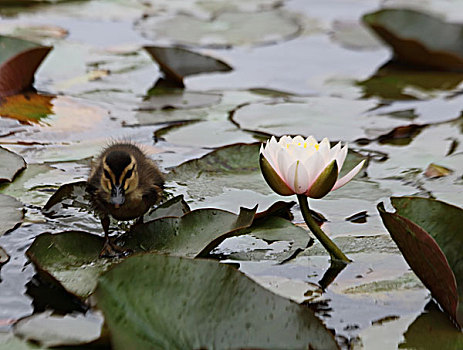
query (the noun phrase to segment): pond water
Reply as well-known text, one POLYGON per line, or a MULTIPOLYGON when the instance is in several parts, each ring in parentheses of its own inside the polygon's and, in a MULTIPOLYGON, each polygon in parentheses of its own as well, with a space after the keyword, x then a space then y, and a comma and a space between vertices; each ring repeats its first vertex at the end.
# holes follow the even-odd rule
MULTIPOLYGON (((412 195, 431 196, 458 206, 463 205, 463 135, 463 73, 444 73, 398 68, 388 63, 393 54, 361 22, 361 16, 384 6, 401 6, 401 1, 332 0, 322 1, 287 0, 223 1, 129 1, 91 0, 85 1, 34 2, 12 1, 0 6, 0 35, 13 35, 54 47, 36 73, 34 85, 40 95, 52 96, 44 117, 24 125, 13 119, 0 118, 0 145, 26 159, 27 167, 12 183, 0 185, 0 193, 13 196, 24 204, 26 218, 20 227, 0 237, 0 245, 11 258, 0 270, 0 332, 9 333, 15 321, 40 309, 40 297, 30 289, 37 279, 33 265, 28 262, 25 252, 36 236, 44 232, 79 230, 101 234, 100 223, 84 214, 61 220, 45 218, 40 209, 59 185, 87 179, 91 158, 112 140, 130 140, 141 145, 166 173, 184 162, 201 157, 218 148, 237 143, 249 144, 265 140, 268 135, 299 134, 349 143, 349 147, 369 159, 366 170, 349 184, 321 200, 311 200, 311 208, 328 218, 322 227, 353 261, 323 291, 319 284, 330 265, 328 257, 317 242, 285 264, 279 264, 277 257, 288 248, 288 241, 269 242, 249 235, 226 239, 212 254, 227 263, 232 263, 258 283, 280 295, 311 306, 329 329, 333 329, 341 348, 360 349, 426 348, 426 342, 417 341, 428 323, 443 322, 428 291, 410 269, 381 222, 376 205, 392 196, 412 195), (177 97, 150 95, 150 90, 163 73, 142 46, 184 45, 193 50, 223 60, 232 67, 233 71, 188 76, 178 104, 171 108, 177 97), (447 176, 432 179, 424 174, 431 163, 451 169, 447 176), (420 125, 401 139, 389 135, 396 127, 420 125), (364 211, 368 214, 357 223, 345 219, 364 211)), ((183 194, 192 209, 213 207, 237 213, 241 206, 265 210, 275 201, 284 199, 269 190, 260 174, 238 169, 235 173, 199 179, 169 177, 166 190, 173 195, 183 194)), ((458 22, 463 6, 448 1, 437 0, 428 2, 413 1, 408 3, 458 22)), ((298 206, 293 206, 294 223, 305 228, 298 206)), ((6 112, 0 105, 0 116, 6 112)))

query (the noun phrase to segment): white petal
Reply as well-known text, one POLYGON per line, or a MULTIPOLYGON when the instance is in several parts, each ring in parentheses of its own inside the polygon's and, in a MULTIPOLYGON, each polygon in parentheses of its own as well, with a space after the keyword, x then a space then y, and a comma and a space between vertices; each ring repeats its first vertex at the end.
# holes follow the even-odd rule
POLYGON ((336 159, 336 155, 340 152, 341 148, 341 142, 338 142, 332 149, 331 147, 330 154, 330 158, 334 159, 335 157, 336 159))
POLYGON ((293 140, 293 144, 294 143, 296 144, 301 143, 301 146, 305 141, 302 136, 298 135, 299 136, 295 136, 293 140))
POLYGON ((279 176, 289 185, 288 178, 287 173, 288 175, 288 170, 290 166, 295 160, 291 155, 286 149, 281 148, 278 152, 277 154, 276 161, 276 170, 279 176))
POLYGON ((278 164, 274 155, 269 152, 269 148, 267 147, 262 147, 261 145, 261 153, 266 159, 274 170, 278 173, 278 164))
POLYGON ((299 161, 294 161, 291 165, 288 170, 288 185, 295 193, 300 194, 305 193, 308 189, 308 182, 309 180, 307 171, 303 164, 299 161))
POLYGON ((335 157, 335 158, 337 162, 339 172, 340 171, 343 165, 346 158, 348 152, 348 148, 347 143, 338 153, 335 157))
POLYGON ((323 158, 324 163, 327 165, 330 161, 330 144, 328 139, 326 138, 324 138, 320 143, 318 152, 320 152, 323 158))
POLYGON ((310 136, 306 139, 306 142, 309 144, 318 144, 318 142, 312 135, 310 136))
POLYGON ((281 137, 278 142, 279 145, 287 147, 286 146, 286 144, 291 143, 292 143, 292 138, 286 135, 285 135, 281 137))
POLYGON ((337 180, 337 181, 334 186, 333 185, 332 191, 337 189, 343 186, 347 183, 360 171, 364 164, 365 160, 363 160, 347 174, 343 177, 337 180))
POLYGON ((307 169, 309 181, 308 182, 308 188, 306 189, 310 189, 310 188, 316 179, 323 170, 325 167, 325 163, 323 157, 321 153, 317 151, 305 162, 304 163, 305 168, 307 169))
POLYGON ((276 158, 279 148, 280 150, 280 145, 277 143, 275 138, 273 136, 272 139, 266 145, 266 149, 268 153, 275 162, 276 162, 276 158))

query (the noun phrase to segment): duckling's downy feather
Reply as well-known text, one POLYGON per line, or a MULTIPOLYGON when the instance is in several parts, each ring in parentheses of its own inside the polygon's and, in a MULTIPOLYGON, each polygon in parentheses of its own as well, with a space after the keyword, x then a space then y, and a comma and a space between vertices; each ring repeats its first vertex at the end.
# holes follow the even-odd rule
POLYGON ((104 150, 93 163, 91 172, 88 181, 88 190, 91 194, 91 200, 97 214, 101 217, 107 216, 108 214, 119 220, 128 220, 137 218, 145 214, 148 209, 159 201, 161 197, 164 180, 161 173, 153 161, 146 156, 137 146, 131 143, 115 143, 104 150), (102 188, 101 184, 104 168, 104 161, 118 179, 124 170, 131 162, 132 157, 135 159, 138 176, 138 185, 135 190, 127 194, 125 202, 117 208, 110 203, 110 194, 102 188))

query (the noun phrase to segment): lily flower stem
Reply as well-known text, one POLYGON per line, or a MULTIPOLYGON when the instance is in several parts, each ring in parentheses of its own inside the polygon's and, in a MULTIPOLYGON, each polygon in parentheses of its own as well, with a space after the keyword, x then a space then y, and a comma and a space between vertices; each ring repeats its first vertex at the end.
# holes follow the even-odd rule
POLYGON ((346 264, 352 261, 339 249, 339 248, 322 230, 318 225, 312 216, 309 208, 307 196, 303 195, 297 195, 302 214, 305 221, 309 228, 315 236, 329 253, 333 262, 335 260, 344 262, 346 264))

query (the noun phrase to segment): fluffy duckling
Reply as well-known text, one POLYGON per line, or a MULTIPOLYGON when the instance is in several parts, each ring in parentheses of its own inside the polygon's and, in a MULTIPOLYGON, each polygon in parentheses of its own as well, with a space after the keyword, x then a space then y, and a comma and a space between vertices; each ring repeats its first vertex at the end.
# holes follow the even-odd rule
POLYGON ((143 216, 151 206, 157 203, 161 198, 164 181, 163 176, 153 161, 146 156, 138 147, 131 143, 115 143, 106 148, 93 163, 87 183, 87 189, 90 194, 92 204, 97 214, 100 218, 105 235, 105 244, 99 256, 119 256, 125 253, 122 249, 110 241, 109 236, 110 215, 117 220, 129 220, 137 218, 142 222, 143 216))

